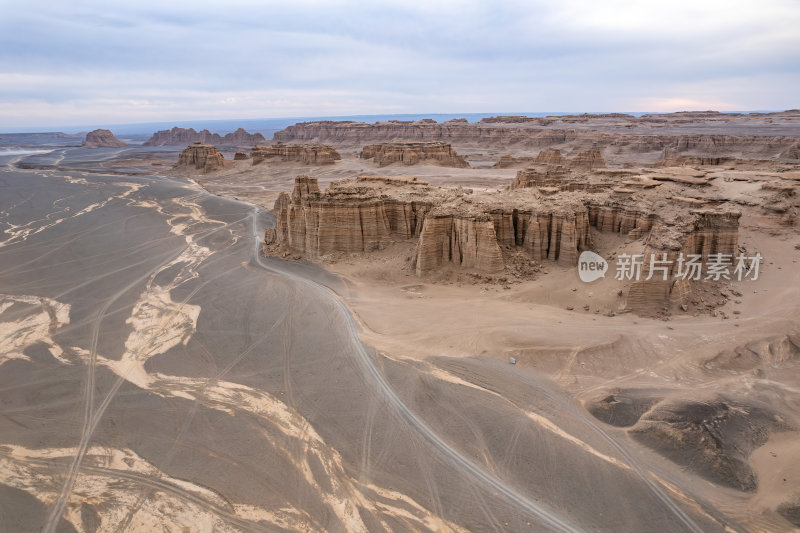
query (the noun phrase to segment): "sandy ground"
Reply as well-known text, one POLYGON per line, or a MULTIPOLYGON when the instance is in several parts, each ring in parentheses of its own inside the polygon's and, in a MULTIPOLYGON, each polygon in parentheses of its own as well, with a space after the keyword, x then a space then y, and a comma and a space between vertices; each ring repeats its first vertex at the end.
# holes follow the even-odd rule
MULTIPOLYGON (((417 165, 410 167, 396 165, 380 168, 368 161, 358 159, 355 154, 344 152, 341 160, 332 165, 316 166, 306 166, 294 163, 263 163, 253 166, 251 160, 228 161, 226 169, 212 174, 192 174, 193 178, 210 192, 234 197, 271 209, 280 192, 291 191, 296 176, 307 174, 318 178, 320 187, 326 187, 334 180, 360 175, 415 176, 434 185, 448 185, 488 189, 506 188, 513 179, 518 169, 499 169, 485 168, 463 169, 446 168, 433 165, 417 165)), ((185 175, 185 171, 179 171, 175 175, 185 175)))

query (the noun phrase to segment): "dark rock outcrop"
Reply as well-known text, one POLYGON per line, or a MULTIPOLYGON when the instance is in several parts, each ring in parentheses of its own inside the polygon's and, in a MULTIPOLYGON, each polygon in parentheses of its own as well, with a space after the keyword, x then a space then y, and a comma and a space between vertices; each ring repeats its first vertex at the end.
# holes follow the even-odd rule
POLYGON ((679 400, 662 402, 641 417, 631 431, 635 438, 673 461, 716 483, 743 491, 755 491, 758 486, 758 479, 749 464, 748 459, 751 453, 766 442, 772 432, 791 429, 790 425, 766 406, 754 405, 718 397, 707 401, 693 400, 679 400))
POLYGON ((618 427, 630 427, 636 424, 642 416, 661 400, 662 396, 655 391, 644 389, 615 389, 605 393, 598 398, 586 402, 586 408, 594 417, 610 425, 618 427))

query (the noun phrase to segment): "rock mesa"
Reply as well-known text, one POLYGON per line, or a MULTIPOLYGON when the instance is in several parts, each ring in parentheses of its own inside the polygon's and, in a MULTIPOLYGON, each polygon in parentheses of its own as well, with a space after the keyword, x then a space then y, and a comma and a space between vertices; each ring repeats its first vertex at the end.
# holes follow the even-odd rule
POLYGON ((250 155, 253 161, 253 165, 270 160, 284 162, 295 162, 307 165, 315 165, 332 164, 341 159, 340 155, 335 149, 330 146, 321 144, 285 144, 280 142, 275 144, 254 146, 251 150, 250 155))
POLYGON ((81 146, 87 148, 116 147, 123 147, 128 145, 116 138, 110 130, 104 129, 97 129, 87 133, 85 140, 82 142, 81 146))
POLYGON ((219 152, 215 146, 203 144, 198 141, 183 150, 180 154, 176 168, 193 168, 207 173, 224 168, 224 156, 219 152))
POLYGON ((380 168, 396 163, 407 165, 413 165, 423 163, 432 163, 444 166, 458 168, 469 168, 469 164, 462 157, 457 154, 450 144, 439 142, 391 142, 364 146, 359 157, 363 159, 372 159, 380 168))

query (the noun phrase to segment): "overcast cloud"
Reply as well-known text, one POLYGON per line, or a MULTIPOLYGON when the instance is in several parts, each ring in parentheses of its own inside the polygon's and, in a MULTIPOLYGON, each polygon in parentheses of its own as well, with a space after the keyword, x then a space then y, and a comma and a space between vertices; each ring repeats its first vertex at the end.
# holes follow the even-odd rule
POLYGON ((670 111, 688 109, 756 110, 800 108, 800 4, 797 0, 628 2, 618 1, 395 1, 381 2, 329 1, 253 2, 245 1, 29 2, 0 0, 0 128, 160 121, 342 115, 346 114, 571 111, 670 111))

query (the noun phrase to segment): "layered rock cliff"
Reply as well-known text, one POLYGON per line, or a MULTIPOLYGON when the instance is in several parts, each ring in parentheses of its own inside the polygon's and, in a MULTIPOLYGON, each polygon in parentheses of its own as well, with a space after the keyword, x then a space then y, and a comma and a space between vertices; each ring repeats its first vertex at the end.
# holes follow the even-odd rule
MULTIPOLYGON (((733 124, 714 115, 664 117, 659 115, 648 117, 635 117, 619 114, 537 118, 533 117, 497 117, 479 122, 451 121, 441 123, 431 120, 365 123, 348 121, 320 121, 295 124, 274 134, 274 141, 291 142, 317 142, 350 147, 379 142, 402 141, 428 142, 436 141, 449 143, 459 148, 467 146, 495 147, 506 151, 510 145, 524 149, 568 149, 581 152, 592 146, 624 163, 626 159, 619 154, 653 153, 656 159, 663 148, 670 147, 682 155, 714 157, 741 157, 757 159, 773 159, 800 141, 800 120, 785 127, 776 127, 769 122, 770 116, 756 114, 738 119, 742 123, 733 124), (693 134, 677 133, 688 123, 695 124, 693 131, 704 132, 693 134), (744 132, 740 134, 723 133, 728 131, 744 132), (745 132, 758 131, 756 135, 745 132)), ((592 153, 580 156, 588 168, 599 168, 600 160, 592 153)))
POLYGON ((626 300, 626 308, 641 313, 666 313, 679 307, 686 309, 693 297, 693 284, 704 279, 708 274, 707 270, 701 272, 697 280, 693 275, 681 276, 681 268, 685 273, 689 268, 680 263, 680 257, 685 261, 692 255, 698 255, 706 269, 712 255, 724 254, 730 264, 728 276, 732 275, 738 252, 738 235, 740 212, 722 209, 689 209, 666 219, 653 217, 649 221, 650 237, 645 248, 641 279, 632 281, 626 300), (661 266, 649 280, 651 259, 661 266))
POLYGON ((534 157, 515 157, 509 154, 503 155, 492 168, 508 168, 525 165, 535 165, 539 164, 546 165, 556 165, 566 166, 569 162, 558 149, 547 149, 541 151, 534 157))
POLYGON ((712 254, 727 254, 733 257, 738 251, 738 230, 741 213, 737 211, 720 211, 709 209, 699 209, 690 211, 693 216, 692 227, 683 247, 683 251, 688 254, 697 254, 707 258, 712 254))
MULTIPOLYGON (((316 178, 300 175, 291 194, 282 193, 275 204, 276 226, 265 233, 265 244, 275 250, 317 257, 340 253, 370 253, 402 240, 415 243, 412 265, 416 274, 421 276, 451 267, 486 273, 505 271, 511 258, 525 257, 534 262, 550 261, 568 267, 576 265, 580 252, 593 248, 592 231, 620 234, 643 245, 643 264, 637 276, 623 283, 625 307, 641 314, 658 314, 685 307, 695 298, 694 280, 677 277, 678 255, 699 254, 705 262, 712 254, 728 254, 732 259, 738 251, 738 212, 718 207, 696 208, 696 202, 678 202, 665 199, 665 192, 646 187, 666 187, 657 181, 619 195, 615 189, 570 189, 553 174, 551 183, 558 192, 542 194, 542 186, 476 193, 468 189, 434 187, 412 178, 361 177, 336 181, 326 190, 320 190, 316 178), (668 264, 665 278, 657 271, 648 279, 650 257, 668 264)), ((592 179, 619 179, 629 174, 619 170, 592 179)), ((676 191, 689 186, 675 184, 669 190, 676 191)))
POLYGON ((97 129, 87 133, 85 140, 82 142, 81 146, 85 148, 116 147, 123 147, 128 145, 116 138, 110 130, 104 129, 97 129))
POLYGON ((655 166, 660 167, 693 166, 716 166, 728 163, 732 158, 707 155, 682 155, 675 146, 667 146, 662 151, 660 158, 655 166))
POLYGON ((573 141, 579 136, 575 131, 559 130, 538 130, 509 127, 500 128, 493 125, 476 124, 460 121, 452 121, 441 124, 429 119, 418 121, 396 121, 380 122, 372 124, 348 121, 320 121, 295 124, 275 133, 272 140, 284 142, 323 142, 338 146, 350 146, 381 142, 401 141, 463 143, 477 142, 490 143, 496 142, 505 146, 512 142, 519 142, 529 146, 548 147, 573 141))
POLYGON ((517 189, 539 187, 560 187, 564 185, 569 178, 567 168, 561 165, 537 165, 518 171, 513 181, 509 186, 510 189, 517 189))
POLYGON ((397 163, 404 165, 413 165, 421 163, 432 163, 444 166, 458 168, 468 168, 469 164, 460 156, 456 152, 449 143, 438 142, 396 142, 392 143, 383 143, 364 146, 360 154, 361 159, 372 159, 380 168, 397 163))
POLYGON ((313 165, 332 164, 336 161, 341 159, 340 154, 331 146, 319 144, 291 144, 275 143, 277 144, 253 146, 250 155, 253 161, 253 165, 269 160, 284 162, 296 162, 308 165, 313 165))
POLYGON ((250 134, 242 128, 222 136, 216 133, 212 133, 206 129, 200 131, 196 131, 192 128, 184 128, 174 127, 170 130, 162 130, 155 133, 149 140, 144 143, 144 146, 159 146, 174 145, 179 146, 199 142, 205 144, 212 144, 218 146, 235 146, 239 147, 252 146, 261 143, 265 143, 266 139, 259 133, 250 134))
POLYGON ((445 265, 452 264, 465 268, 491 273, 503 270, 504 264, 492 220, 474 217, 442 214, 426 216, 417 247, 416 272, 420 275, 440 268, 445 265))
POLYGON ((605 161, 599 149, 595 146, 589 150, 578 153, 572 160, 570 163, 571 168, 589 170, 606 167, 605 161))
POLYGON ((224 156, 219 152, 215 146, 200 143, 197 142, 185 148, 180 154, 176 168, 193 168, 207 173, 224 168, 224 156))
POLYGON ((800 142, 789 147, 780 154, 780 158, 792 160, 800 160, 800 142))
POLYGON ((267 229, 266 242, 315 257, 338 252, 347 253, 373 251, 379 249, 392 234, 398 238, 408 238, 416 234, 418 222, 415 211, 417 206, 414 202, 404 203, 400 207, 398 202, 388 202, 379 195, 368 177, 334 183, 322 194, 315 177, 300 176, 295 179, 295 185, 291 195, 281 194, 274 207, 276 218, 275 229, 267 229))
POLYGON ((346 253, 374 251, 395 240, 417 239, 416 272, 421 275, 447 265, 486 272, 495 272, 504 269, 503 249, 523 251, 536 260, 551 260, 567 265, 576 264, 578 253, 590 245, 588 210, 584 204, 574 199, 544 202, 531 190, 512 193, 499 193, 486 197, 475 197, 470 190, 432 187, 415 179, 390 178, 367 176, 334 182, 326 191, 320 191, 315 177, 301 176, 296 179, 292 194, 281 194, 273 207, 277 217, 275 228, 267 230, 265 243, 315 257, 338 252, 346 253))

